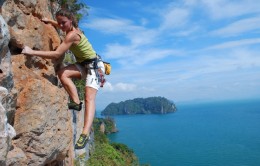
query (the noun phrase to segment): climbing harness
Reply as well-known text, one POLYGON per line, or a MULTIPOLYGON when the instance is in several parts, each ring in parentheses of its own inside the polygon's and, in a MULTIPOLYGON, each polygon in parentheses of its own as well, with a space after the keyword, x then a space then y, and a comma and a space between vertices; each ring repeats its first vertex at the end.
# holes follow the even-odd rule
POLYGON ((104 74, 110 74, 111 70, 111 66, 110 63, 104 62, 102 60, 101 56, 97 54, 96 58, 86 60, 80 63, 82 65, 85 67, 87 73, 91 75, 92 74, 91 69, 94 69, 96 76, 98 79, 98 81, 100 85, 100 87, 103 87, 106 81, 104 74), (107 66, 109 67, 106 67, 107 66))

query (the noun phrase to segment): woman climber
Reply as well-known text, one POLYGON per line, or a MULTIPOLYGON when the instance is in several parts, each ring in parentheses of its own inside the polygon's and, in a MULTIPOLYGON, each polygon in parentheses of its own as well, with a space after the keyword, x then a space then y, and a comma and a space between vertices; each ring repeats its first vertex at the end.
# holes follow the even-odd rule
POLYGON ((73 53, 75 57, 77 62, 75 64, 71 64, 59 70, 57 74, 63 86, 69 95, 72 101, 68 105, 69 109, 73 109, 79 111, 81 110, 82 104, 79 99, 76 87, 72 81, 71 78, 85 79, 86 82, 85 87, 85 108, 84 125, 82 133, 79 138, 75 146, 76 149, 80 149, 84 148, 86 144, 89 139, 91 128, 95 114, 95 100, 97 92, 99 88, 99 81, 97 74, 95 70, 95 65, 97 58, 96 52, 94 50, 86 37, 78 27, 78 24, 73 14, 65 9, 62 9, 56 13, 56 21, 45 18, 41 20, 46 23, 50 23, 54 26, 59 28, 66 33, 65 38, 59 47, 54 51, 46 51, 32 50, 30 47, 26 46, 23 48, 22 53, 28 55, 51 59, 57 59, 62 56, 63 56, 66 51, 69 50, 73 53))

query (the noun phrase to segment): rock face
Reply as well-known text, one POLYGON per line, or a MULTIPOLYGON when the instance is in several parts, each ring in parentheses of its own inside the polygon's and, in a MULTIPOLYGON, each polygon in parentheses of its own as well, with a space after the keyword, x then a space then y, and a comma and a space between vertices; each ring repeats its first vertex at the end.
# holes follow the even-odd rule
MULTIPOLYGON (((1 63, 0 68, 2 72, 1 74, 0 72, 0 86, 1 86, 5 85, 5 88, 10 92, 13 87, 13 76, 11 70, 11 55, 8 46, 10 40, 10 36, 8 28, 8 26, 1 15, 0 16, 0 65, 1 63)), ((15 105, 13 100, 11 100, 12 97, 8 95, 8 96, 5 97, 7 101, 9 104, 6 105, 7 109, 6 107, 7 112, 11 112, 11 106, 14 106, 15 105)))
POLYGON ((10 58, 10 54, 9 50, 8 45, 10 38, 8 27, 4 20, 2 16, 0 14, 0 59, 1 64, 0 69, 1 69, 0 76, 0 85, 6 84, 6 88, 0 86, 0 165, 5 165, 7 157, 8 150, 10 146, 11 140, 10 142, 10 137, 8 134, 8 128, 6 112, 5 106, 11 104, 5 104, 8 100, 8 90, 6 89, 11 89, 13 84, 11 83, 12 81, 11 67, 10 58), (1 103, 3 102, 4 104, 1 103))
POLYGON ((72 113, 72 111, 67 109, 68 95, 60 85, 55 72, 59 68, 61 60, 54 61, 36 57, 32 57, 21 54, 22 48, 25 44, 36 50, 53 50, 57 48, 61 42, 60 37, 56 30, 53 26, 41 22, 41 18, 46 17, 52 18, 52 14, 50 10, 53 5, 49 0, 0 0, 0 75, 0 88, 5 89, 0 100, 0 115, 7 115, 8 121, 11 125, 5 121, 0 119, 0 129, 3 130, 8 126, 15 129, 16 135, 13 139, 7 134, 0 136, 0 165, 29 165, 33 166, 38 165, 66 165, 71 166, 75 157, 74 145, 76 134, 79 135, 78 128, 82 129, 82 119, 75 123, 80 117, 84 117, 84 111, 76 113, 72 113))
MULTIPOLYGON (((10 126, 7 122, 6 111, 3 106, 2 103, 3 99, 7 96, 8 92, 6 88, 2 87, 0 87, 0 165, 5 165, 5 161, 6 161, 8 149, 10 145, 10 138, 12 137, 10 133, 9 135, 8 129, 8 126, 10 126)), ((13 133, 13 137, 15 134, 16 133, 13 133)))

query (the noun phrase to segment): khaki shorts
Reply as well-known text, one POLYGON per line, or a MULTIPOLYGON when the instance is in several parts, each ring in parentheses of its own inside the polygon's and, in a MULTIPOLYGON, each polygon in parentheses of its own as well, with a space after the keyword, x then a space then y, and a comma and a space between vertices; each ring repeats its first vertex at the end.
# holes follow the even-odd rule
POLYGON ((77 63, 75 65, 80 72, 81 74, 81 79, 85 79, 86 81, 86 82, 85 86, 95 88, 93 89, 99 90, 99 86, 100 88, 99 84, 98 79, 94 70, 95 69, 92 69, 90 70, 91 74, 86 72, 86 71, 85 67, 77 63))

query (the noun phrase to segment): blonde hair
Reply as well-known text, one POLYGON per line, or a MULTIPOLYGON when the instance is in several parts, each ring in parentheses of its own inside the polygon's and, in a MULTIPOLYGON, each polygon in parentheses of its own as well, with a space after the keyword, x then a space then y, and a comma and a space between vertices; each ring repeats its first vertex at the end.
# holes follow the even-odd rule
POLYGON ((64 16, 70 19, 71 21, 72 19, 72 25, 76 28, 78 28, 78 21, 72 12, 69 11, 65 9, 63 9, 59 10, 56 14, 56 18, 58 16, 64 16))

